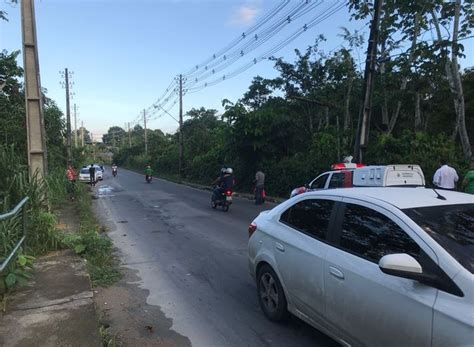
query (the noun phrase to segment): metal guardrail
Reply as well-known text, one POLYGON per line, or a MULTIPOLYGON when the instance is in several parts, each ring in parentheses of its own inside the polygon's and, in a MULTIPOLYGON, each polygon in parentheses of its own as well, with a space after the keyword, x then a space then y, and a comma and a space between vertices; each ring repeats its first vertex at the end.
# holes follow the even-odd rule
POLYGON ((22 221, 23 235, 17 243, 6 259, 0 264, 0 273, 6 268, 18 250, 25 242, 27 234, 26 216, 26 209, 23 208, 30 198, 25 197, 14 209, 7 213, 0 215, 0 222, 9 219, 16 217, 22 208, 22 221))

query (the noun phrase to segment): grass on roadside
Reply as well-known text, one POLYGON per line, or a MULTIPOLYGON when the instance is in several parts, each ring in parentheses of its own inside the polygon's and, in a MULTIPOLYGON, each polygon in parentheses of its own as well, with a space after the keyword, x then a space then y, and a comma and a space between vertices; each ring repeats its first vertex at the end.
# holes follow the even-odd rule
POLYGON ((122 277, 118 267, 118 262, 114 254, 112 241, 105 235, 100 233, 100 228, 94 215, 92 209, 92 199, 85 186, 78 186, 76 197, 78 214, 80 221, 80 227, 78 232, 65 234, 63 239, 63 243, 87 260, 87 266, 93 286, 107 286, 116 282, 122 277))

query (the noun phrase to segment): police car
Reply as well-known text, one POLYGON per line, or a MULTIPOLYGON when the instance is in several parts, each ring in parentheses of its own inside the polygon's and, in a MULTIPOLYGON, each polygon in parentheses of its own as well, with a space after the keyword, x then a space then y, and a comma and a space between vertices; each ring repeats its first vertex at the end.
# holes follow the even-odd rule
POLYGON ((332 165, 333 170, 324 173, 318 176, 308 184, 303 187, 296 188, 291 191, 290 198, 303 193, 311 191, 338 188, 365 187, 416 186, 425 186, 425 180, 423 172, 419 165, 410 165, 396 164, 380 166, 363 166, 362 164, 344 163, 332 165))

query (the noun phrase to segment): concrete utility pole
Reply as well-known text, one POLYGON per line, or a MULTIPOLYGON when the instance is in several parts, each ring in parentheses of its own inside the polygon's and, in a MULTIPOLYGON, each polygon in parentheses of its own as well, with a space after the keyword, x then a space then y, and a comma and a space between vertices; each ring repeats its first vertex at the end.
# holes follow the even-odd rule
POLYGON ((82 120, 81 125, 81 146, 84 147, 84 123, 82 120))
POLYGON ((146 111, 144 108, 143 112, 144 126, 144 131, 145 149, 145 154, 148 155, 148 144, 147 133, 146 116, 146 111))
POLYGON ((363 105, 359 115, 355 146, 354 147, 354 157, 356 162, 363 162, 365 151, 368 145, 369 135, 370 121, 372 100, 373 88, 375 73, 376 60, 380 18, 380 14, 383 0, 375 0, 374 5, 374 15, 372 20, 368 44, 367 56, 365 68, 363 94, 363 105))
POLYGON ((75 102, 74 105, 74 130, 75 148, 79 147, 78 146, 78 142, 77 125, 77 110, 75 102))
POLYGON ((69 83, 70 73, 66 67, 63 73, 60 73, 64 76, 65 80, 64 85, 66 92, 66 139, 67 155, 67 159, 69 163, 72 159, 72 150, 71 127, 70 104, 70 90, 69 92, 70 85, 69 83))
POLYGON ((35 17, 34 4, 34 0, 21 0, 21 7, 22 33, 25 90, 25 107, 26 113, 27 143, 29 174, 31 178, 36 172, 41 180, 47 173, 47 153, 42 103, 41 87, 37 43, 35 17))
POLYGON ((184 161, 184 154, 183 133, 182 134, 183 123, 183 78, 181 73, 179 76, 179 174, 182 178, 184 167, 183 169, 184 161))
POLYGON ((130 126, 130 122, 128 122, 128 138, 129 148, 131 148, 131 135, 130 126))

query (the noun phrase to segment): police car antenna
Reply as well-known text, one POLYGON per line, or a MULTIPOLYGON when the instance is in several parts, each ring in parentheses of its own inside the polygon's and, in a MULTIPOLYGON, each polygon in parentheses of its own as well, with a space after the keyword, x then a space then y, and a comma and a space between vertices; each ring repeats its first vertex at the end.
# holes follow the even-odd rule
POLYGON ((447 200, 446 197, 443 196, 437 192, 435 188, 432 188, 432 189, 437 195, 437 199, 443 200, 447 200))

